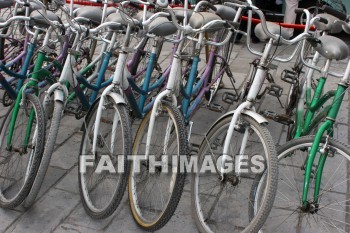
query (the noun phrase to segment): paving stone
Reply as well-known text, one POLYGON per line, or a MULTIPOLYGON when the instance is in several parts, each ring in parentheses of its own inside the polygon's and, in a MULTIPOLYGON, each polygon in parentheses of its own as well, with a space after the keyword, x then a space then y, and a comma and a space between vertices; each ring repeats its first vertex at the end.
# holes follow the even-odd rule
POLYGON ((69 169, 76 165, 78 162, 78 158, 79 154, 80 144, 82 136, 82 133, 76 133, 71 137, 69 139, 65 144, 57 148, 55 152, 53 153, 50 165, 54 167, 57 167, 63 169, 69 169))
POLYGON ((76 119, 74 116, 64 116, 64 118, 62 118, 60 126, 58 135, 56 141, 56 145, 60 145, 75 133, 79 132, 83 122, 83 119, 77 120, 76 119))
POLYGON ((68 217, 64 222, 64 224, 69 224, 75 226, 81 226, 85 228, 92 229, 93 229, 98 232, 101 231, 108 226, 111 221, 113 220, 114 216, 114 215, 104 219, 93 219, 86 214, 85 210, 82 205, 83 204, 79 204, 75 209, 68 217))
POLYGON ((61 179, 55 187, 66 191, 74 193, 79 194, 79 190, 78 175, 78 165, 76 165, 61 179))
POLYGON ((42 232, 49 232, 55 229, 56 226, 74 209, 77 204, 79 200, 79 196, 71 193, 56 189, 51 189, 44 199, 37 203, 18 219, 6 232, 26 232, 28 233, 33 232, 37 233, 42 232))
POLYGON ((71 224, 64 223, 60 225, 52 232, 55 233, 98 233, 103 231, 97 231, 94 229, 92 229, 85 227, 82 226, 71 224))
POLYGON ((59 179, 63 177, 66 172, 67 171, 58 168, 52 167, 49 166, 42 185, 37 197, 37 199, 36 201, 46 193, 59 179))
POLYGON ((17 218, 23 213, 17 211, 5 209, 0 209, 0 217, 1 221, 0 228, 0 232, 4 232, 17 218))

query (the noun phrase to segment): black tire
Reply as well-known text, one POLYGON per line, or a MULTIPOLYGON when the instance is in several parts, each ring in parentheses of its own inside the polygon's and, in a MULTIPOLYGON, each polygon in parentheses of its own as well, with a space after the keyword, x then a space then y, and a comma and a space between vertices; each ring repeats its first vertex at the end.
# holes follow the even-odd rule
MULTIPOLYGON (((154 125, 150 151, 150 155, 155 155, 164 156, 169 160, 165 162, 168 167, 168 173, 162 173, 162 169, 158 167, 154 173, 150 172, 149 167, 144 159, 140 166, 141 171, 138 172, 136 163, 132 160, 129 179, 129 184, 128 191, 131 210, 135 221, 143 230, 150 231, 155 231, 163 227, 170 219, 174 213, 180 200, 183 190, 186 173, 180 172, 179 163, 179 159, 175 162, 169 157, 176 156, 178 159, 180 155, 184 156, 188 156, 189 152, 188 146, 187 135, 184 120, 180 111, 170 103, 164 101, 159 108, 157 117, 154 125), (173 172, 172 165, 178 166, 176 172, 173 172), (165 122, 165 127, 161 124, 165 122), (164 144, 169 147, 163 147, 164 144)), ((145 146, 151 112, 149 112, 142 121, 137 132, 134 142, 133 149, 133 156, 141 155, 145 154, 145 146)))
POLYGON ((49 130, 45 145, 44 151, 39 168, 32 187, 28 195, 23 204, 24 207, 27 208, 31 207, 34 203, 37 196, 39 192, 47 171, 54 149, 56 141, 63 112, 64 107, 62 101, 54 101, 54 109, 53 114, 51 119, 51 123, 48 130, 49 130))
POLYGON ((195 220, 196 225, 200 232, 258 232, 261 227, 264 223, 270 211, 273 204, 277 188, 277 179, 278 175, 276 150, 274 142, 269 132, 265 126, 260 124, 250 116, 242 115, 240 122, 240 129, 234 132, 230 145, 230 150, 231 161, 236 161, 236 157, 232 157, 241 153, 242 141, 246 132, 248 137, 246 147, 242 153, 252 159, 246 163, 246 171, 238 175, 234 169, 237 164, 231 162, 231 170, 229 167, 229 163, 225 163, 225 167, 229 169, 224 175, 222 180, 219 163, 223 151, 224 143, 232 117, 225 117, 214 125, 207 134, 200 147, 198 155, 199 156, 197 169, 192 176, 191 200, 192 214, 195 220), (249 195, 251 184, 255 177, 264 171, 264 167, 268 168, 268 182, 264 189, 263 201, 257 213, 253 218, 249 219, 248 215, 248 211, 250 204, 249 195), (260 164, 260 168, 254 172, 252 165, 257 166, 253 161, 254 155, 260 155, 264 162, 260 164), (209 172, 202 170, 204 161, 211 159, 214 165, 209 172), (247 170, 250 164, 252 169, 247 170))
POLYGON ((84 166, 82 162, 83 156, 92 154, 93 135, 95 128, 95 119, 100 99, 97 99, 92 107, 90 114, 87 116, 83 126, 84 130, 81 145, 79 157, 79 187, 81 199, 85 210, 90 217, 97 219, 105 218, 111 215, 116 209, 120 203, 124 194, 126 188, 129 171, 129 164, 127 158, 131 153, 132 140, 131 127, 127 109, 124 104, 116 103, 110 96, 106 96, 100 124, 98 139, 97 150, 101 150, 96 153, 95 160, 92 167, 84 166), (116 170, 116 173, 103 171, 99 174, 95 173, 97 166, 101 160, 102 155, 108 155, 115 169, 117 167, 123 169, 123 171, 116 170), (116 141, 121 148, 111 151, 107 144, 108 140, 115 135, 112 146, 116 147, 116 141), (113 129, 114 123, 119 123, 120 127, 119 130, 113 129), (97 194, 98 190, 103 194, 97 194), (117 116, 119 121, 115 120, 117 116), (86 172, 80 172, 86 169, 86 172), (93 182, 96 177, 96 183, 93 182), (122 162, 120 165, 116 163, 122 162), (113 132, 110 132, 111 128, 113 132))
POLYGON ((0 149, 1 151, 0 174, 2 181, 0 185, 0 206, 4 208, 14 208, 20 204, 21 204, 28 194, 32 186, 38 170, 42 156, 45 140, 45 120, 44 111, 40 101, 35 95, 30 94, 26 94, 25 100, 23 104, 20 108, 17 116, 15 129, 12 140, 11 151, 7 150, 6 140, 12 115, 13 108, 9 109, 9 112, 3 122, 0 132, 0 149), (24 140, 25 132, 29 119, 30 111, 34 111, 34 120, 32 125, 31 134, 29 139, 29 143, 34 143, 26 146, 20 143, 24 140), (7 164, 16 162, 17 158, 24 160, 17 163, 16 170, 8 167, 7 164), (36 129, 37 127, 37 135, 35 139, 32 138, 36 129), (11 162, 12 156, 21 155, 14 158, 14 162, 11 162), (17 170, 24 173, 25 174, 16 174, 17 170), (21 126, 23 126, 23 131, 21 131, 21 126), (12 196, 6 197, 7 194, 12 196), (12 174, 8 174, 10 170, 12 174), (6 173, 4 174, 3 169, 6 173))
MULTIPOLYGON (((284 232, 292 230, 298 232, 349 232, 350 216, 350 212, 348 207, 350 204, 348 189, 350 184, 348 174, 349 170, 350 152, 350 146, 331 138, 328 139, 328 144, 327 149, 330 153, 327 158, 323 171, 318 207, 314 198, 314 185, 315 175, 318 168, 318 163, 320 151, 316 156, 312 170, 312 175, 310 181, 310 188, 308 194, 308 201, 311 209, 303 211, 301 207, 301 199, 303 191, 306 157, 315 137, 314 135, 297 138, 290 141, 278 148, 279 170, 278 189, 274 205, 268 218, 262 229, 265 232, 284 232), (315 208, 313 214, 311 207, 315 208)), ((257 177, 252 188, 251 198, 253 203, 258 197, 258 186, 263 179, 261 177, 257 177)), ((323 148, 327 138, 322 138, 319 148, 323 148)), ((254 209, 249 211, 253 213, 254 209)))

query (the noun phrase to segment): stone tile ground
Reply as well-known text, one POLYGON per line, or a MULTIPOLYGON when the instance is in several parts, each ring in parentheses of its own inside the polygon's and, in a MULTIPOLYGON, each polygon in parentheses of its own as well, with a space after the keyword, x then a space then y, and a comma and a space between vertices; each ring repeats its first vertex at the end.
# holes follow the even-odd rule
MULTIPOLYGON (((13 210, 0 209, 0 232, 58 232, 115 232, 142 232, 133 221, 129 208, 128 201, 125 195, 121 205, 111 217, 103 220, 94 220, 88 217, 84 211, 80 199, 78 187, 77 168, 79 147, 82 134, 79 130, 83 120, 78 121, 72 116, 66 116, 62 122, 55 151, 53 155, 47 175, 35 204, 29 209, 17 208, 13 210)), ((193 118, 194 124, 191 139, 192 144, 199 144, 202 140, 204 134, 216 119, 226 112, 235 108, 221 101, 222 94, 230 88, 228 80, 224 80, 225 88, 220 90, 214 102, 221 104, 224 108, 224 112, 214 112, 209 110, 204 102, 198 112, 193 118)), ((197 232, 195 225, 191 217, 189 179, 187 183, 182 198, 175 214, 170 221, 160 232, 197 232)), ((236 88, 240 85, 249 69, 250 63, 255 56, 249 53, 244 44, 239 44, 234 47, 231 63, 231 69, 236 80, 236 88)), ((335 137, 348 144, 349 103, 347 97, 337 120, 335 137)), ((282 145, 286 139, 286 127, 274 122, 270 121, 269 128, 277 145, 282 145)), ((276 98, 271 96, 265 96, 258 104, 258 110, 267 109, 278 112, 283 111, 276 98)), ((288 89, 288 85, 280 80, 281 71, 292 63, 284 64, 275 63, 279 67, 274 73, 276 82, 285 88, 280 102, 284 103, 288 89)), ((337 71, 345 68, 346 62, 336 62, 332 65, 337 71)), ((335 87, 338 80, 330 77, 327 89, 335 87)), ((0 111, 0 122, 8 109, 1 106, 0 111)), ((253 46, 260 50, 264 47, 261 43, 253 46)), ((164 55, 164 64, 169 56, 164 55)), ((166 50, 163 54, 169 54, 166 50)))

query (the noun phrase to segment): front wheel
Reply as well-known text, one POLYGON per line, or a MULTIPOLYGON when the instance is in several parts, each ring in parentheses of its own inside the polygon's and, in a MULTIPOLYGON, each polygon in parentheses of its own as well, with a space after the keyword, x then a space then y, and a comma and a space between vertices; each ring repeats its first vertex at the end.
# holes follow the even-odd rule
POLYGON ((44 147, 45 133, 45 118, 43 108, 38 98, 34 95, 30 94, 26 94, 23 102, 19 107, 19 108, 14 127, 13 135, 11 144, 8 144, 8 137, 10 130, 10 126, 13 113, 16 106, 10 108, 9 112, 6 116, 0 129, 0 207, 7 208, 13 208, 21 204, 28 194, 32 186, 40 164, 44 147))
POLYGON ((134 142, 133 149, 133 156, 129 179, 129 199, 132 212, 135 222, 143 229, 149 231, 155 231, 161 228, 170 220, 176 209, 182 194, 185 178, 185 172, 180 170, 180 158, 187 159, 188 154, 188 149, 187 134, 184 121, 180 111, 168 102, 163 102, 157 110, 157 114, 155 122, 153 126, 153 134, 151 140, 148 160, 145 160, 145 153, 146 141, 148 134, 148 128, 152 111, 148 113, 142 121, 137 132, 134 142), (156 163, 163 165, 158 166, 152 166, 156 163))
POLYGON ((224 118, 215 125, 208 133, 206 137, 201 144, 198 155, 198 166, 192 177, 191 201, 192 211, 196 224, 200 232, 258 232, 260 228, 264 223, 269 213, 273 203, 277 187, 277 159, 274 141, 266 127, 258 123, 252 118, 248 116, 242 115, 239 121, 237 130, 233 134, 229 147, 229 153, 228 158, 225 163, 221 166, 224 143, 231 120, 231 117, 224 118), (249 208, 252 204, 249 198, 249 194, 254 178, 263 172, 266 170, 268 181, 261 188, 264 192, 261 203, 255 216, 250 220, 248 213, 249 208), (221 178, 221 168, 226 170, 221 178), (245 161, 239 165, 239 161, 245 161), (240 167, 240 173, 237 172, 240 167))
MULTIPOLYGON (((294 232, 350 232, 350 196, 349 192, 350 188, 350 150, 349 146, 329 137, 328 145, 325 147, 326 138, 322 139, 318 149, 325 148, 328 154, 327 156, 323 156, 319 149, 316 155, 315 160, 312 166, 310 185, 307 201, 307 209, 302 206, 302 197, 304 182, 305 169, 308 155, 314 140, 315 136, 307 136, 289 141, 278 149, 279 171, 278 188, 276 198, 269 216, 266 222, 262 228, 263 232, 289 232, 292 228, 294 232), (314 196, 316 175, 319 170, 323 173, 317 202, 314 196), (325 158, 325 164, 322 171, 322 167, 319 163, 321 157, 325 158)), ((265 182, 264 175, 257 179, 252 188, 252 202, 258 202, 260 194, 259 185, 265 182)))
MULTIPOLYGON (((54 149, 58 133, 61 120, 63 113, 63 106, 64 108, 63 102, 57 100, 54 103, 54 108, 52 117, 51 122, 48 127, 48 137, 47 135, 44 151, 37 175, 34 182, 30 192, 27 197, 23 204, 24 208, 28 208, 33 205, 37 196, 39 192, 47 171, 54 149)), ((47 123, 49 123, 49 119, 47 119, 47 123)))
POLYGON ((93 153, 93 145, 94 135, 96 128, 95 121, 98 109, 98 104, 101 99, 98 99, 92 107, 90 114, 86 118, 84 125, 84 131, 82 139, 79 157, 79 187, 82 203, 88 215, 93 218, 99 219, 108 217, 116 210, 122 198, 126 188, 128 171, 129 167, 128 163, 127 156, 131 154, 132 138, 130 121, 128 116, 128 112, 124 104, 117 103, 110 96, 106 96, 102 108, 96 142, 96 151, 93 153))

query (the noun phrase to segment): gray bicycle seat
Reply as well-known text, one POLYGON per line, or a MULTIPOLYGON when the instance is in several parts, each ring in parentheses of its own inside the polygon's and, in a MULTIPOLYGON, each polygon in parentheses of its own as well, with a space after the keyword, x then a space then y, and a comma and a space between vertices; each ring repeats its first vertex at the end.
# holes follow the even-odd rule
MULTIPOLYGON (((144 21, 143 20, 143 11, 140 11, 133 17, 140 22, 144 21)), ((153 13, 147 11, 146 14, 146 20, 150 18, 153 14, 153 13)))
POLYGON ((165 17, 158 17, 149 24, 148 28, 148 32, 157 36, 168 36, 173 34, 176 33, 177 29, 175 25, 165 17))
MULTIPOLYGON (((221 20, 220 16, 217 15, 217 14, 209 12, 198 12, 194 13, 193 13, 189 21, 190 26, 195 29, 198 29, 202 27, 208 23, 214 20, 221 20)), ((220 23, 218 23, 213 25, 212 25, 205 30, 205 31, 212 32, 220 30, 224 28, 224 25, 220 23)))
POLYGON ((14 3, 14 1, 12 0, 0 0, 0 9, 8 8, 12 6, 14 3))
MULTIPOLYGON (((286 29, 274 23, 270 22, 266 22, 268 30, 273 34, 281 35, 284 39, 289 39, 289 35, 286 29)), ((263 30, 261 23, 259 23, 255 28, 254 32, 257 37, 258 37, 260 41, 265 41, 271 38, 266 34, 263 30)))
POLYGON ((342 60, 348 57, 349 53, 349 48, 346 43, 342 40, 336 37, 327 35, 325 35, 318 38, 319 39, 321 43, 317 43, 314 47, 317 52, 318 52, 324 57, 328 59, 342 60))
MULTIPOLYGON (((38 11, 33 11, 30 15, 31 18, 30 23, 33 27, 34 25, 42 28, 46 28, 50 27, 50 25, 44 17, 42 11, 43 10, 36 10, 38 11)), ((60 18, 55 14, 53 12, 47 11, 46 14, 47 12, 48 19, 50 19, 52 21, 56 21, 61 22, 60 18)))
MULTIPOLYGON (((31 13, 36 10, 40 10, 43 8, 37 4, 33 2, 30 3, 29 12, 31 13)), ((24 7, 20 8, 17 12, 17 15, 25 15, 26 7, 24 7)))
MULTIPOLYGON (((184 18, 184 8, 182 7, 175 7, 172 9, 178 21, 179 20, 181 22, 183 22, 184 18)), ((192 10, 188 10, 186 11, 187 17, 188 21, 189 20, 193 12, 192 10)))
POLYGON ((87 7, 80 8, 76 11, 75 16, 78 17, 82 17, 90 20, 93 25, 97 26, 101 23, 102 17, 102 13, 103 13, 101 9, 96 7, 90 6, 85 6, 87 7))
POLYGON ((325 23, 323 23, 318 20, 315 21, 314 24, 317 29, 331 33, 340 33, 342 30, 342 26, 341 24, 336 22, 337 21, 339 21, 339 19, 331 15, 322 13, 322 14, 315 15, 317 16, 325 19, 329 22, 325 23))
MULTIPOLYGON (((117 13, 113 13, 109 15, 106 19, 106 22, 116 22, 122 24, 119 26, 110 26, 110 29, 113 30, 122 30, 126 28, 128 24, 128 22, 124 20, 121 16, 119 12, 117 13)), ((134 23, 134 25, 139 25, 140 23, 137 19, 131 18, 130 18, 134 23)), ((128 17, 127 15, 126 17, 128 17)))
POLYGON ((237 13, 238 12, 234 9, 230 7, 222 5, 214 5, 216 8, 217 9, 215 13, 221 17, 222 19, 226 20, 233 21, 237 13))
POLYGON ((114 7, 107 7, 106 16, 109 16, 111 14, 116 13, 117 9, 114 7))
MULTIPOLYGON (((166 36, 174 34, 177 30, 176 26, 170 21, 165 17, 157 17, 156 19, 151 22, 148 26, 148 33, 155 34, 153 35, 164 37, 162 36, 166 36)), ((143 18, 143 12, 139 12, 133 17, 141 22, 142 22, 143 18)), ((146 20, 150 18, 153 14, 154 13, 148 12, 147 12, 146 16, 146 20)))

